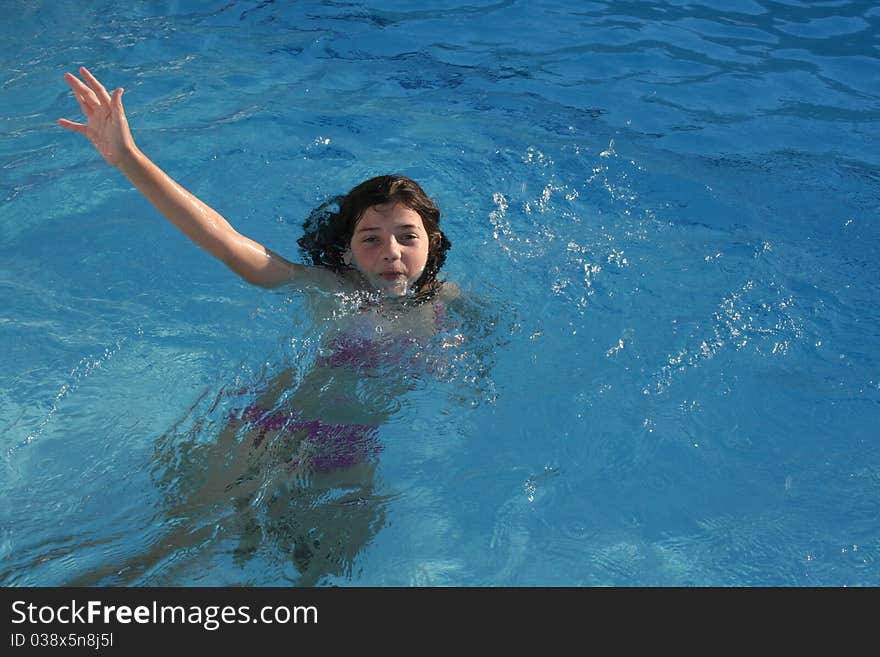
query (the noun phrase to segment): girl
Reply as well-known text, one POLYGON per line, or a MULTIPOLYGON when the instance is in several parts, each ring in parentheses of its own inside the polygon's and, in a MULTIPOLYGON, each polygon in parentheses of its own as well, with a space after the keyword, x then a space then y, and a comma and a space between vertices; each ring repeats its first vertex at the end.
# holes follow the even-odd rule
POLYGON ((156 465, 186 462, 188 470, 181 474, 170 464, 157 477, 171 504, 164 512, 176 529, 122 566, 116 565, 79 575, 74 584, 130 583, 186 547, 224 539, 215 529, 221 524, 237 538, 236 559, 248 559, 262 542, 284 545, 299 574, 299 584, 316 584, 329 574, 348 575, 356 553, 383 524, 384 503, 373 491, 373 457, 381 448, 376 435, 394 404, 360 402, 404 395, 409 385, 401 370, 401 352, 438 332, 445 302, 457 296, 457 289, 437 278, 451 244, 439 227, 440 212, 415 181, 400 175, 378 176, 362 183, 311 213, 299 244, 311 264, 296 264, 237 232, 220 214, 180 186, 136 147, 127 123, 120 88, 111 93, 85 68, 80 69, 82 80, 69 73, 64 76, 88 121, 84 124, 59 118, 60 126, 87 137, 108 163, 118 168, 151 203, 185 235, 252 285, 346 293, 314 296, 320 303, 348 301, 348 312, 319 313, 328 317, 345 319, 344 329, 333 333, 313 368, 301 376, 288 369, 276 374, 251 402, 233 410, 214 440, 207 443, 165 436, 157 443, 156 465), (361 377, 363 370, 383 367, 386 377, 361 377))
POLYGON ((123 88, 116 89, 112 95, 84 66, 80 70, 84 82, 68 72, 64 75, 88 121, 84 124, 59 118, 61 127, 86 136, 108 163, 118 168, 161 213, 196 244, 221 261, 250 284, 266 287, 288 285, 300 290, 312 287, 328 291, 363 291, 376 298, 392 298, 422 302, 440 293, 447 296, 454 291, 436 279, 451 244, 439 228, 440 212, 416 182, 403 176, 380 176, 361 183, 339 200, 339 213, 313 213, 299 242, 310 258, 313 266, 293 263, 236 231, 220 214, 180 186, 136 147, 122 105, 123 88))

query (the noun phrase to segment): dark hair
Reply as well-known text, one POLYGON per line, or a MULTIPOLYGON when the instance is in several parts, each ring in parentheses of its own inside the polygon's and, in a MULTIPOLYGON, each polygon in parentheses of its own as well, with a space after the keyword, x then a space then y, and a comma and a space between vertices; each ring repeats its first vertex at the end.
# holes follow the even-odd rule
POLYGON ((311 264, 328 268, 338 273, 348 268, 343 261, 343 255, 348 248, 357 223, 369 207, 391 203, 401 203, 420 215, 429 239, 429 249, 425 270, 413 286, 416 299, 426 300, 438 290, 442 283, 437 281, 437 275, 445 261, 447 252, 451 244, 439 227, 441 212, 416 181, 402 175, 395 174, 375 177, 361 183, 342 196, 338 196, 324 203, 311 212, 304 224, 304 235, 297 241, 304 256, 311 264))

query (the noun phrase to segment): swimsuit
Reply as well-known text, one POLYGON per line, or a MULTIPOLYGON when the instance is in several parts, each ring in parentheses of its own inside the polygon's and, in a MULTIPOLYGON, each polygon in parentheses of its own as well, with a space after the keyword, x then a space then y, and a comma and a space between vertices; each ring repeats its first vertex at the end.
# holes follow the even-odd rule
POLYGON ((296 411, 279 410, 275 411, 253 404, 248 406, 240 414, 234 410, 230 417, 251 423, 258 431, 253 441, 253 447, 259 447, 268 431, 283 432, 288 435, 303 434, 296 456, 287 464, 291 468, 307 465, 316 471, 321 472, 350 467, 365 460, 382 450, 378 441, 377 426, 356 423, 346 424, 327 423, 321 420, 306 420, 296 411))
MULTIPOLYGON (((302 436, 288 465, 292 468, 303 466, 322 472, 351 467, 379 453, 382 449, 378 437, 378 425, 351 423, 333 423, 318 419, 306 419, 299 411, 292 409, 275 410, 252 403, 242 410, 236 409, 230 413, 230 419, 237 419, 250 424, 258 431, 252 443, 255 448, 260 446, 269 431, 282 433, 289 437, 302 436)), ((342 368, 356 371, 385 369, 390 366, 396 370, 424 368, 423 360, 419 354, 420 341, 410 336, 376 337, 375 322, 364 317, 363 321, 353 323, 347 330, 336 335, 317 358, 316 366, 326 368, 342 368)), ((434 327, 439 327, 445 318, 442 304, 433 304, 434 327)))

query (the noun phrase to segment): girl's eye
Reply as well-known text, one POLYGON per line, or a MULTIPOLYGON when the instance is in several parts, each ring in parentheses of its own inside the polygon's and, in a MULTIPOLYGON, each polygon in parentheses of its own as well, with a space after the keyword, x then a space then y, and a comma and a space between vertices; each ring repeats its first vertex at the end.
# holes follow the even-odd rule
POLYGON ((414 240, 418 238, 418 235, 414 234, 405 234, 407 235, 402 235, 400 239, 403 241, 410 241, 414 240))

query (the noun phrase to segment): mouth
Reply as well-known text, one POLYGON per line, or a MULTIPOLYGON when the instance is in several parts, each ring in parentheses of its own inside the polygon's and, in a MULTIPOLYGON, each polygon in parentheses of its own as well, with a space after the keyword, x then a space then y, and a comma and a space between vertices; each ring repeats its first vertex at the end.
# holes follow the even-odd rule
POLYGON ((389 271, 383 272, 380 276, 384 279, 390 281, 395 281, 405 276, 404 272, 389 271))

